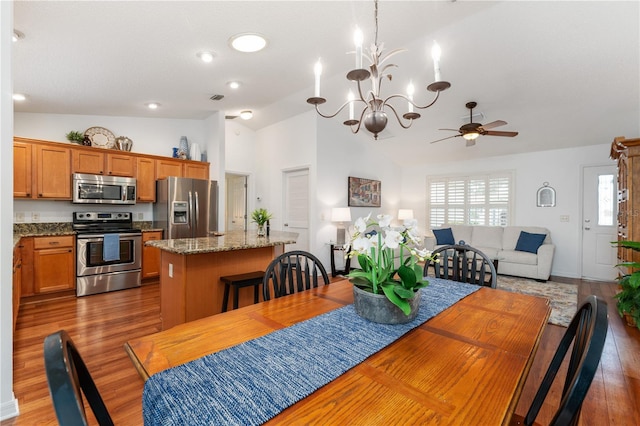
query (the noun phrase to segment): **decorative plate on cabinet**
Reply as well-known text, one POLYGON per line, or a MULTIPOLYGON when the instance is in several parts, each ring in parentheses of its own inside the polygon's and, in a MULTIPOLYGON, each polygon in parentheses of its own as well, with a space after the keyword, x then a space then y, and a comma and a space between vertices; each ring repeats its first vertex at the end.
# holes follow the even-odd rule
POLYGON ((112 132, 105 128, 101 127, 91 127, 84 132, 85 136, 89 138, 91 142, 91 146, 103 148, 107 148, 112 149, 115 145, 115 136, 112 132))

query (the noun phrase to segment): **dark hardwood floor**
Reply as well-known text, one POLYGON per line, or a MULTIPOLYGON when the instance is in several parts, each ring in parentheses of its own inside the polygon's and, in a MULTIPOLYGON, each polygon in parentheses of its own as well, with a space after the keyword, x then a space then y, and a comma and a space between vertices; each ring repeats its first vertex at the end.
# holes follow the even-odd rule
MULTIPOLYGON (((143 384, 122 347, 127 340, 159 331, 159 290, 156 282, 139 288, 81 298, 72 297, 23 305, 20 310, 14 342, 14 392, 19 401, 21 416, 1 422, 1 426, 16 425, 40 425, 57 424, 47 387, 43 364, 42 344, 45 336, 60 329, 66 329, 78 347, 103 397, 116 425, 142 425, 141 400, 143 384)), ((597 282, 579 281, 579 301, 589 294, 595 294, 605 299, 609 305, 610 326, 602 361, 583 407, 580 425, 636 425, 640 416, 640 330, 625 326, 615 310, 615 302, 612 298, 617 285, 597 282)), ((551 357, 565 329, 557 326, 547 325, 538 352, 516 412, 524 415, 551 357)), ((554 392, 543 407, 538 419, 539 424, 547 424, 557 402, 559 389, 554 392)))

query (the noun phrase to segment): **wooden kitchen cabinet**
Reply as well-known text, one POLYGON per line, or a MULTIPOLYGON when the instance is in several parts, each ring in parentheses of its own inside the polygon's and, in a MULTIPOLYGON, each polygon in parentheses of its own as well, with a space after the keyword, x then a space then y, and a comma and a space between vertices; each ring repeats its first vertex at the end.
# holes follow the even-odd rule
POLYGON ((209 164, 200 162, 190 162, 184 164, 183 171, 183 176, 189 178, 202 179, 209 180, 209 164))
POLYGON ((35 198, 40 199, 71 199, 71 150, 63 145, 57 146, 50 144, 34 144, 32 148, 34 157, 35 179, 36 183, 35 188, 35 198))
POLYGON ((136 165, 137 172, 136 177, 137 181, 137 202, 155 202, 156 183, 156 164, 155 166, 156 160, 144 157, 137 157, 137 167, 136 165))
POLYGON ((135 158, 128 154, 116 153, 109 153, 97 148, 87 148, 83 149, 72 149, 72 173, 83 173, 101 175, 115 176, 134 177, 136 163, 135 158))
POLYGON ((168 159, 164 159, 156 160, 156 179, 160 180, 170 176, 183 177, 183 164, 184 160, 168 159))
POLYGON ((67 236, 33 237, 33 266, 34 274, 33 289, 35 294, 40 294, 75 289, 76 274, 75 273, 75 251, 74 236, 67 236))
POLYGON ((147 246, 146 247, 145 242, 153 240, 162 240, 162 231, 149 231, 142 233, 142 279, 154 278, 159 276, 160 270, 160 259, 161 253, 159 248, 147 246))
POLYGON ((13 149, 13 156, 14 168, 13 172, 14 198, 31 198, 32 194, 32 145, 27 143, 15 142, 13 149))
POLYGON ((22 283, 22 265, 21 246, 14 247, 13 254, 12 291, 12 298, 13 320, 13 330, 15 330, 20 303, 22 283))

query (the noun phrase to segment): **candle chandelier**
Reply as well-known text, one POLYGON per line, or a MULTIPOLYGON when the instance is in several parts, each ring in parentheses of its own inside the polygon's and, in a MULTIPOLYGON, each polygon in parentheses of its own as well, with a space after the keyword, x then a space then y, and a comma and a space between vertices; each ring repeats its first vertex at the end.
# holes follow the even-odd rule
POLYGON ((414 103, 413 98, 414 87, 411 82, 407 89, 407 95, 401 94, 393 94, 383 98, 381 92, 382 81, 386 78, 391 81, 393 76, 386 71, 398 65, 387 63, 388 59, 407 49, 395 49, 384 55, 383 43, 378 43, 378 0, 374 0, 375 34, 374 43, 369 50, 369 56, 363 53, 362 44, 363 38, 361 32, 357 29, 354 38, 355 46, 356 68, 348 72, 346 76, 348 80, 356 83, 357 87, 358 98, 354 97, 353 92, 349 92, 348 100, 334 114, 323 114, 319 109, 319 105, 324 104, 327 100, 320 96, 320 78, 322 71, 322 66, 319 59, 314 68, 315 80, 315 87, 314 96, 307 99, 307 103, 314 105, 317 113, 324 118, 332 118, 337 116, 345 107, 349 105, 349 119, 342 124, 350 127, 353 133, 358 133, 362 125, 378 140, 378 134, 384 130, 388 121, 388 110, 393 113, 401 127, 408 129, 416 119, 420 118, 420 113, 414 112, 414 108, 425 109, 433 105, 438 99, 440 92, 449 88, 451 84, 446 81, 441 81, 439 64, 440 52, 438 45, 434 43, 432 54, 434 66, 435 81, 427 86, 427 90, 436 94, 430 103, 423 106, 414 103), (395 98, 405 99, 409 111, 400 116, 393 105, 389 101, 395 98), (354 103, 363 103, 363 108, 359 115, 359 119, 355 119, 354 112, 354 103), (363 56, 370 60, 369 70, 363 68, 362 64, 363 56), (371 83, 371 89, 367 91, 362 87, 363 82, 368 79, 371 83))

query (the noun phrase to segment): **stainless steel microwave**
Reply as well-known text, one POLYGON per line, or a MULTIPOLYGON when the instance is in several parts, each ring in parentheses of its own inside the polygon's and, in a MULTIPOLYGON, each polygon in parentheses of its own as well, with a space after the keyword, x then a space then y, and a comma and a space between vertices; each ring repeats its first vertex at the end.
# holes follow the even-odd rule
POLYGON ((108 176, 85 174, 73 174, 73 203, 106 204, 135 204, 136 200, 136 179, 127 177, 108 176))

